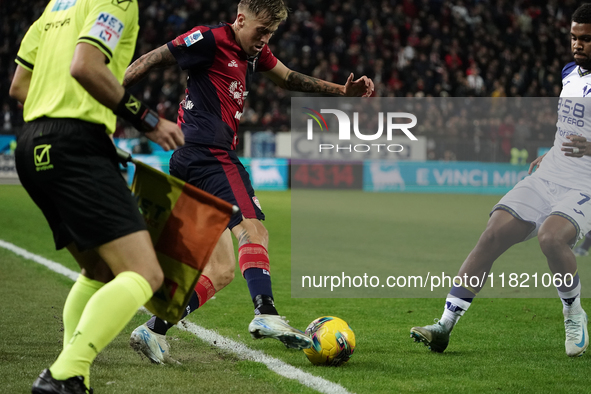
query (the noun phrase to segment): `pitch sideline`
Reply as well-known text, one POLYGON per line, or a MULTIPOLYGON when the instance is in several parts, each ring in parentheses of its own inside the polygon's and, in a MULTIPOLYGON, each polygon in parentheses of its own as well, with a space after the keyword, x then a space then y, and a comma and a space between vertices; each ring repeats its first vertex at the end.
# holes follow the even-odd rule
MULTIPOLYGON (((284 377, 295 380, 304 385, 321 393, 328 394, 350 394, 350 392, 340 385, 329 381, 306 372, 268 355, 261 351, 251 349, 244 344, 225 337, 212 330, 207 329, 190 322, 185 322, 181 321, 176 327, 194 335, 211 345, 235 354, 241 359, 258 362, 265 365, 272 371, 284 377)), ((78 278, 79 274, 56 262, 35 254, 6 241, 0 240, 0 247, 8 250, 22 257, 42 265, 53 271, 63 275, 74 281, 78 278)), ((149 313, 146 309, 142 307, 142 312, 149 313)))

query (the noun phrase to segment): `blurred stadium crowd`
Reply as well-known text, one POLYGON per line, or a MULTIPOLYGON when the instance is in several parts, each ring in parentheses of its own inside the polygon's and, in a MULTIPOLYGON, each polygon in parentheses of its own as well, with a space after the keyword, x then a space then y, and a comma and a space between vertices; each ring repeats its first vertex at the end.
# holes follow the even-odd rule
MULTIPOLYGON (((569 40, 570 16, 581 1, 485 0, 384 0, 380 1, 342 0, 338 1, 302 0, 286 2, 293 12, 271 40, 270 46, 275 55, 291 69, 336 83, 344 83, 351 71, 357 76, 368 75, 376 83, 375 96, 418 97, 557 97, 561 88, 561 68, 572 60, 569 40)), ((135 58, 163 44, 199 24, 214 24, 234 21, 237 0, 200 1, 196 0, 140 0, 140 32, 135 58)), ((21 122, 19 108, 8 96, 7 92, 15 65, 13 61, 20 42, 29 25, 40 15, 47 0, 23 2, 0 1, 0 87, 2 91, 3 133, 11 133, 21 122)), ((253 81, 242 119, 242 130, 290 130, 290 93, 275 86, 259 74, 253 81)), ((167 119, 175 119, 179 102, 183 99, 186 74, 176 67, 154 73, 132 90, 167 119)), ((444 128, 424 128, 423 133, 432 138, 473 138, 474 131, 468 126, 464 129, 447 124, 444 128), (440 136, 439 129, 450 135, 440 136)), ((554 127, 536 129, 527 117, 525 125, 530 131, 526 139, 532 142, 553 140, 554 127)), ((505 117, 500 114, 498 125, 509 122, 509 126, 486 134, 485 138, 493 139, 501 133, 509 135, 520 127, 518 119, 505 117)), ((436 124, 450 119, 435 119, 436 124)))

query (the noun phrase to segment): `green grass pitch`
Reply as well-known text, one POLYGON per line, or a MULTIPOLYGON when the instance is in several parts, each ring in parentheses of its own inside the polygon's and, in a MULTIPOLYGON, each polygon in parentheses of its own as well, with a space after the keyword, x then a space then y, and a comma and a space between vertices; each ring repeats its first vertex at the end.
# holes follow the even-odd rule
MULTIPOLYGON (((305 371, 337 383, 354 393, 430 393, 434 392, 493 393, 588 392, 591 355, 571 360, 564 354, 564 333, 560 301, 556 298, 529 299, 479 298, 453 331, 448 351, 435 355, 409 338, 410 326, 429 324, 442 313, 442 299, 380 298, 291 298, 290 274, 291 196, 289 192, 259 192, 258 196, 266 215, 270 238, 271 272, 278 311, 302 330, 312 320, 323 315, 336 315, 349 322, 357 337, 357 348, 350 362, 339 368, 314 367, 302 352, 288 350, 275 340, 253 341, 246 330, 253 314, 247 288, 237 269, 235 281, 188 319, 193 322, 280 359, 305 371)), ((128 347, 127 340, 132 330, 148 318, 139 312, 119 337, 100 354, 92 368, 91 383, 97 393, 310 393, 314 391, 295 381, 280 377, 261 364, 245 361, 205 344, 189 334, 172 328, 170 337, 173 355, 182 362, 182 366, 155 366, 142 359, 128 347)), ((0 248, 0 393, 26 393, 39 372, 54 360, 61 346, 61 310, 72 281, 0 248)), ((417 261, 438 259, 447 270, 456 271, 485 226, 488 210, 499 199, 493 196, 382 194, 370 198, 388 198, 394 206, 406 207, 402 212, 424 212, 401 217, 401 222, 391 221, 392 230, 404 239, 402 254, 417 261)), ((20 186, 0 186, 0 238, 74 269, 76 264, 67 252, 54 252, 51 236, 43 217, 20 186)), ((498 264, 510 264, 511 260, 532 259, 545 273, 546 265, 536 241, 532 240, 509 251, 498 264)), ((583 289, 589 276, 583 268, 591 264, 591 259, 580 258, 583 289)), ((310 192, 308 198, 330 197, 328 192, 310 192)))

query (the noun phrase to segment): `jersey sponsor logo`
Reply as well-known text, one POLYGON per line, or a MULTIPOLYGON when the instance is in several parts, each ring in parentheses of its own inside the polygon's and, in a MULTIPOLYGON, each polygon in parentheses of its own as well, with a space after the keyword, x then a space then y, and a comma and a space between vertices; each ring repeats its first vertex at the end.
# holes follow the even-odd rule
POLYGON ((189 110, 193 108, 194 107, 194 103, 190 100, 188 99, 184 99, 181 103, 182 107, 189 110))
POLYGON ((579 210, 573 208, 573 210, 574 212, 583 216, 585 216, 583 212, 579 210))
POLYGON ((199 30, 191 34, 184 38, 185 45, 188 47, 203 39, 203 35, 202 34, 199 30))
POLYGON ((68 9, 75 5, 77 0, 58 0, 54 5, 54 6, 51 11, 52 12, 67 10, 68 9))
POLYGON ((238 65, 237 62, 234 60, 230 60, 232 61, 228 63, 228 67, 236 67, 237 69, 238 65))
POLYGON ((125 11, 127 11, 127 10, 129 6, 132 2, 132 0, 112 0, 112 4, 117 6, 125 11))
POLYGON ((52 146, 49 144, 43 144, 41 145, 37 145, 34 150, 34 162, 37 171, 41 171, 46 170, 53 169, 53 165, 51 164, 50 155, 50 150, 52 146))
POLYGON ((98 39, 103 42, 113 51, 120 39, 125 26, 121 21, 111 14, 103 12, 101 12, 87 35, 98 39))
POLYGON ((46 31, 50 30, 52 28, 57 28, 65 26, 70 24, 70 18, 67 18, 67 19, 50 22, 45 24, 44 29, 46 31))
POLYGON ((237 120, 240 120, 243 113, 238 111, 237 110, 234 116, 237 120))
MULTIPOLYGON (((574 99, 564 97, 560 97, 558 101, 558 121, 563 123, 573 125, 580 127, 585 127, 585 105, 580 102, 574 99)), ((591 93, 591 85, 586 85, 583 89, 583 95, 591 93)))
POLYGON ((587 84, 583 89, 583 97, 585 97, 590 94, 591 94, 591 85, 587 84))
POLYGON ((242 105, 243 103, 244 95, 244 88, 241 82, 237 81, 233 81, 229 86, 229 90, 231 97, 239 104, 237 105, 242 105))

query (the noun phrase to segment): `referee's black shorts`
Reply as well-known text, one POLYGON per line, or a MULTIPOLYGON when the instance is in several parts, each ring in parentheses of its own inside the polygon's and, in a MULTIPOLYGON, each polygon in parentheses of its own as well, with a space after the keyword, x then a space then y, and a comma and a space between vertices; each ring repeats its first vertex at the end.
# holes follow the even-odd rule
POLYGON ((170 174, 240 208, 242 215, 234 215, 229 222, 228 228, 232 229, 242 221, 242 216, 246 218, 264 220, 265 218, 251 183, 249 175, 234 150, 226 150, 194 144, 187 144, 174 152, 170 161, 170 174))
POLYGON ((105 126, 74 119, 59 119, 41 118, 26 124, 18 138, 15 152, 16 166, 21 183, 44 214, 53 233, 56 249, 60 249, 74 242, 80 251, 96 247, 132 233, 147 229, 144 220, 140 213, 136 202, 119 170, 116 150, 105 130, 105 126))

